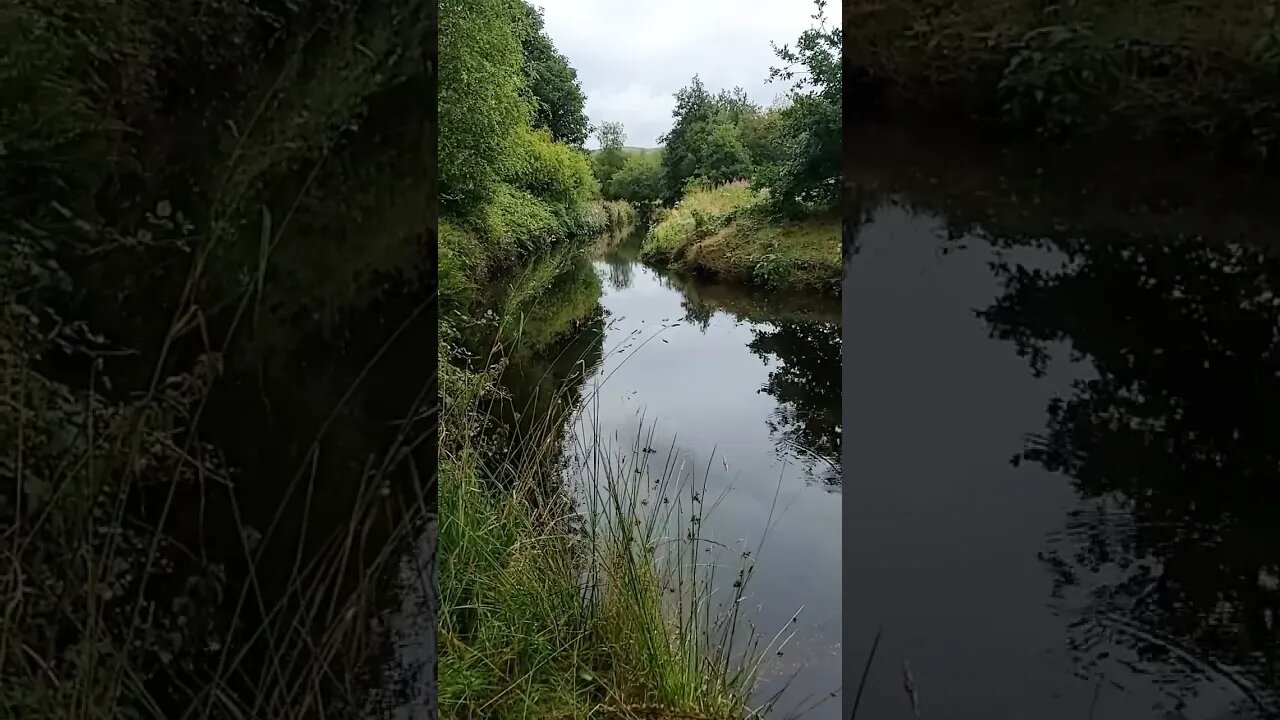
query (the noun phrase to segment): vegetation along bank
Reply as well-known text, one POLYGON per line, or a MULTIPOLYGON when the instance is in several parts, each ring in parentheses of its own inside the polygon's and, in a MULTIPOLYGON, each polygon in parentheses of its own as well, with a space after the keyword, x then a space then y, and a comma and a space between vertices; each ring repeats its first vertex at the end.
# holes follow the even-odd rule
POLYGON ((757 108, 740 89, 711 92, 697 76, 677 93, 672 125, 658 150, 627 148, 622 127, 607 122, 600 131, 601 148, 593 157, 605 196, 633 202, 653 224, 641 252, 647 261, 716 278, 779 290, 811 290, 838 294, 842 274, 839 214, 842 80, 841 69, 842 28, 827 25, 824 2, 816 2, 815 24, 794 42, 777 48, 778 65, 769 75, 789 89, 784 100, 774 107, 757 108))
MULTIPOLYGON (((631 718, 672 716, 729 719, 755 716, 750 706, 756 660, 728 642, 736 609, 724 619, 704 611, 711 587, 693 537, 675 544, 659 542, 668 521, 635 494, 638 486, 664 487, 675 479, 659 471, 650 483, 636 480, 641 447, 625 470, 593 465, 582 479, 604 501, 584 504, 570 494, 560 467, 568 441, 564 422, 579 410, 583 391, 566 376, 555 382, 558 365, 589 367, 600 359, 603 332, 600 279, 588 262, 589 254, 660 212, 663 151, 624 150, 622 126, 610 123, 590 128, 575 71, 542 29, 541 15, 523 0, 447 0, 440 8, 440 197, 441 395, 445 404, 440 418, 439 693, 442 716, 461 718, 631 718), (546 368, 523 397, 505 377, 515 366, 546 368), (592 154, 583 148, 592 130, 601 138, 603 149, 592 154)), ((593 445, 599 433, 588 427, 583 442, 593 445)))
MULTIPOLYGON (((393 582, 404 545, 422 536, 435 512, 433 482, 412 469, 429 467, 434 449, 430 363, 417 362, 401 373, 366 371, 398 328, 426 315, 434 290, 431 197, 436 191, 430 48, 436 30, 433 3, 414 0, 368 3, 322 0, 250 3, 129 0, 107 3, 18 0, 0 5, 0 602, 0 708, 7 718, 352 717, 368 706, 386 636, 383 611, 397 604, 393 582)), ((410 336, 432 338, 434 323, 418 322, 410 336)))
POLYGON ((1280 146, 1280 91, 1273 80, 1280 69, 1280 21, 1274 4, 1235 0, 1205 0, 1080 3, 1027 0, 982 0, 960 4, 908 0, 894 3, 864 2, 846 4, 845 20, 855 106, 864 109, 982 123, 999 129, 1032 132, 1046 139, 1110 138, 1114 140, 1145 139, 1174 146, 1206 148, 1236 160, 1273 164, 1280 146))
MULTIPOLYGON (((21 0, 0 6, 0 542, 0 706, 20 717, 300 717, 361 715, 375 700, 394 614, 433 558, 439 559, 439 713, 446 717, 636 717, 660 708, 719 718, 746 716, 752 673, 718 654, 714 629, 660 601, 666 583, 644 534, 617 531, 589 544, 565 531, 568 501, 545 464, 561 434, 555 422, 526 422, 513 434, 503 406, 503 361, 567 335, 599 332, 599 279, 580 263, 590 243, 643 217, 671 218, 685 191, 746 179, 782 223, 802 222, 834 203, 835 84, 796 94, 787 109, 725 117, 697 97, 660 152, 634 153, 616 168, 582 149, 591 132, 575 72, 546 35, 538 11, 522 0, 444 0, 437 8, 418 0, 366 3, 332 0, 244 3, 155 0, 61 3, 21 0), (439 523, 440 552, 409 553, 439 523), (394 373, 381 364, 395 342, 409 353, 394 373), (584 568, 596 568, 596 592, 582 593, 584 568), (421 355, 432 351, 440 363, 439 387, 421 355), (549 309, 534 302, 549 293, 567 301, 549 309), (429 100, 438 66, 438 117, 429 100), (441 323, 425 321, 437 296, 441 323), (427 62, 436 36, 440 61, 427 62)), ((620 501, 589 516, 605 527, 630 505, 620 501)), ((822 69, 818 54, 797 49, 798 69, 822 69)))

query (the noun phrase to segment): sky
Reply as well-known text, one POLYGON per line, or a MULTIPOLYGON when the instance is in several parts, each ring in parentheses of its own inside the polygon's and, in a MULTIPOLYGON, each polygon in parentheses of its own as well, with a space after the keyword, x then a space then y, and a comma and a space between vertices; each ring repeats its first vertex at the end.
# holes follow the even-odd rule
MULTIPOLYGON (((674 94, 698 73, 710 92, 741 86, 755 103, 767 107, 786 92, 784 81, 767 82, 770 66, 778 64, 769 42, 793 44, 803 30, 813 25, 814 1, 810 0, 539 0, 529 2, 544 9, 546 32, 577 73, 585 94, 587 115, 594 126, 608 120, 623 123, 629 146, 655 147, 671 125, 674 94)), ((839 5, 830 2, 826 11, 829 24, 839 23, 839 5)), ((588 149, 599 147, 594 137, 587 142, 588 149)))

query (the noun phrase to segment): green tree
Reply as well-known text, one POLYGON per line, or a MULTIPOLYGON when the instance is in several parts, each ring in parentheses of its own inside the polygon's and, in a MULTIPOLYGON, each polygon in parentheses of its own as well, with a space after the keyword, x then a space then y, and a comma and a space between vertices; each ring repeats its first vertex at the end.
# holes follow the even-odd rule
POLYGON ((813 17, 817 25, 803 32, 793 48, 787 44, 773 49, 784 65, 770 69, 770 79, 790 81, 789 106, 781 112, 782 134, 788 138, 781 163, 761 176, 761 184, 769 188, 774 202, 788 215, 801 214, 811 207, 828 208, 838 204, 840 177, 842 68, 841 64, 842 28, 827 25, 825 15, 826 0, 814 0, 817 9, 813 17))
POLYGON ((759 112, 740 87, 712 95, 696 74, 690 84, 677 92, 673 127, 662 139, 665 146, 663 164, 664 201, 670 203, 678 199, 689 181, 699 179, 714 183, 750 176, 754 162, 742 136, 741 126, 759 112))
POLYGON ((671 129, 660 139, 664 147, 663 170, 664 201, 671 204, 678 199, 686 182, 695 175, 699 138, 699 125, 708 122, 714 113, 713 98, 706 89, 699 76, 695 74, 689 85, 682 88, 675 95, 676 103, 673 113, 674 122, 671 129))
POLYGON ((612 199, 619 199, 639 205, 661 201, 663 192, 661 159, 655 154, 632 154, 627 156, 622 168, 614 175, 611 181, 608 196, 612 199))
POLYGON ((696 163, 695 176, 705 179, 713 183, 723 183, 750 176, 752 168, 752 161, 737 126, 722 121, 700 127, 694 137, 701 136, 696 163))
POLYGON ((625 132, 622 124, 615 122, 603 122, 596 131, 597 137, 601 145, 600 150, 595 153, 594 164, 596 176, 604 192, 608 193, 611 179, 622 167, 626 159, 626 155, 623 149, 625 144, 625 132))
POLYGON ((519 155, 514 142, 518 131, 530 124, 532 113, 523 76, 524 58, 514 22, 520 19, 510 0, 441 0, 438 48, 440 73, 438 96, 439 118, 438 158, 440 207, 444 214, 469 215, 494 196, 500 179, 511 170, 519 155))
POLYGON ((781 110, 772 109, 746 117, 739 125, 740 135, 754 166, 753 173, 767 172, 784 161, 786 141, 782 119, 781 110))
POLYGON ((524 77, 533 102, 533 127, 550 129, 553 139, 571 146, 581 148, 590 134, 590 126, 585 111, 585 99, 576 71, 556 48, 544 29, 544 19, 542 11, 524 2, 520 2, 517 32, 521 39, 524 59, 524 77))

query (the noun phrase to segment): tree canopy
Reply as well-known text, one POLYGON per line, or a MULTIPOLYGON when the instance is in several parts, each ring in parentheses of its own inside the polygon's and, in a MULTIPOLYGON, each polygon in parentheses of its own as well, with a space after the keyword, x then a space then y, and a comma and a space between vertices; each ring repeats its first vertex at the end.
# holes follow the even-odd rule
POLYGON ((748 178, 759 188, 767 189, 774 204, 786 214, 795 215, 831 207, 838 203, 841 133, 841 28, 827 26, 824 0, 815 0, 814 26, 804 31, 793 45, 773 46, 781 65, 770 70, 770 79, 790 83, 784 107, 764 110, 754 105, 741 88, 712 93, 698 75, 676 93, 672 128, 663 136, 662 199, 669 204, 678 200, 691 180, 718 184, 748 178))
POLYGON ((816 0, 815 26, 804 31, 794 45, 775 46, 775 52, 783 64, 771 69, 770 79, 790 82, 789 105, 781 111, 778 137, 785 138, 780 158, 761 179, 761 185, 769 188, 774 202, 787 213, 800 212, 804 206, 831 207, 839 202, 842 110, 841 27, 827 26, 825 14, 826 0, 816 0))
POLYGON ((659 201, 663 195, 661 158, 656 154, 634 153, 627 155, 621 168, 613 175, 607 193, 608 197, 623 200, 637 205, 659 201))
POLYGON ((521 1, 517 10, 517 31, 521 41, 524 61, 523 70, 528 90, 532 98, 534 127, 548 129, 555 140, 580 149, 590 134, 590 126, 585 111, 585 98, 576 71, 556 48, 545 31, 542 11, 521 1))

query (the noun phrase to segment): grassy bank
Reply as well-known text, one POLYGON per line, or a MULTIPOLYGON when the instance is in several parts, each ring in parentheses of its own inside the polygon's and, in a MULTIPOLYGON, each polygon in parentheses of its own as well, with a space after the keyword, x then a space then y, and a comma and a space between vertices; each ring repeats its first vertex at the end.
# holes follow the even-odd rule
POLYGON ((541 454, 555 451, 526 442, 524 454, 501 464, 485 463, 483 398, 497 391, 493 374, 465 372, 442 363, 441 390, 447 402, 441 423, 439 685, 442 718, 746 718, 762 716, 763 708, 748 708, 748 697, 766 649, 756 643, 734 646, 738 608, 749 569, 738 568, 737 587, 716 603, 711 594, 714 569, 696 532, 702 507, 689 494, 706 491, 699 480, 674 475, 671 464, 651 464, 641 442, 622 455, 598 444, 600 433, 587 427, 577 466, 584 491, 571 498, 561 477, 544 477, 541 454), (649 500, 659 497, 675 501, 669 504, 649 500))
POLYGON ((663 214, 645 240, 641 253, 644 259, 720 279, 772 288, 838 293, 841 279, 840 220, 838 213, 834 212, 793 220, 781 220, 770 217, 763 202, 763 196, 744 183, 739 182, 708 189, 696 189, 686 194, 676 206, 663 214))
POLYGON ((439 695, 442 718, 615 718, 684 717, 736 719, 752 715, 746 704, 754 672, 741 673, 741 650, 722 640, 735 634, 711 606, 698 556, 665 541, 670 523, 643 512, 638 490, 675 492, 680 479, 658 473, 654 483, 635 483, 637 464, 586 475, 603 502, 574 504, 559 470, 566 416, 582 404, 578 392, 586 368, 598 361, 603 333, 599 278, 584 257, 595 238, 623 234, 637 221, 632 206, 601 191, 606 182, 581 146, 587 125, 576 75, 542 30, 541 17, 526 4, 509 0, 447 1, 441 9, 441 217, 438 273, 441 299, 439 493, 439 695))
POLYGON ((1280 126, 1280 87, 1273 81, 1280 66, 1280 20, 1274 6, 1244 1, 1183 0, 1062 4, 1020 0, 981 0, 953 6, 926 0, 859 5, 845 12, 846 56, 862 79, 855 90, 865 102, 879 98, 897 109, 945 113, 948 122, 965 115, 994 119, 1056 136, 1077 132, 1187 139, 1269 160, 1274 158, 1280 126))

